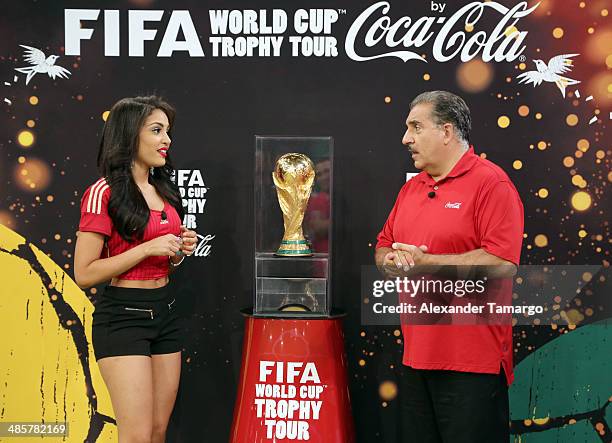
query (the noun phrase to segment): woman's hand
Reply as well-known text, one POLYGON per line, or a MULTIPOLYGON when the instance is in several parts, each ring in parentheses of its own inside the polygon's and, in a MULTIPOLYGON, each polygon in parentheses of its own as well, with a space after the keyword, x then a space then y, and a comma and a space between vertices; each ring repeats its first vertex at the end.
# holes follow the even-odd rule
POLYGON ((143 243, 144 250, 147 257, 154 256, 165 256, 172 257, 176 255, 180 248, 179 238, 172 234, 167 234, 162 236, 161 236, 147 242, 143 243))
POLYGON ((195 249, 198 240, 197 235, 195 231, 189 230, 183 225, 181 225, 181 237, 182 241, 180 249, 186 256, 192 255, 195 249))

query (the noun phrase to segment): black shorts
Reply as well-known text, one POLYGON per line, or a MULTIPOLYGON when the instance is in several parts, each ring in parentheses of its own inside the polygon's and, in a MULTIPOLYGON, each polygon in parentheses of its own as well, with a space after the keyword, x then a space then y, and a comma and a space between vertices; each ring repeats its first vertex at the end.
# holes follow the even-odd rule
POLYGON ((176 300, 168 285, 161 288, 152 289, 126 288, 111 286, 107 286, 96 302, 95 309, 93 314, 92 335, 94 352, 96 360, 111 356, 164 354, 178 352, 183 348, 180 339, 182 333, 179 318, 176 307, 176 300))

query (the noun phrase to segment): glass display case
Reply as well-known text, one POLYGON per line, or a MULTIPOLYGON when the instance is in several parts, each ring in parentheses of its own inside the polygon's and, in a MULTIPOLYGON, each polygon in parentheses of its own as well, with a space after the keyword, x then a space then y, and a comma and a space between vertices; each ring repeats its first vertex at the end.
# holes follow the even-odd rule
POLYGON ((255 297, 253 314, 259 316, 296 317, 329 316, 331 308, 331 296, 330 263, 332 240, 332 198, 333 142, 331 137, 256 136, 255 141, 255 297))

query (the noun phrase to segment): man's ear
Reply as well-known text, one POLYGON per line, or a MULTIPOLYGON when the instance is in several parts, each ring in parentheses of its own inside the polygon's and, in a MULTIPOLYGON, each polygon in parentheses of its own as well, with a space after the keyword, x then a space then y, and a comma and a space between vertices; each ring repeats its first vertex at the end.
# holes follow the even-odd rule
POLYGON ((443 124, 443 141, 445 145, 447 145, 454 139, 455 135, 455 129, 453 124, 451 123, 447 123, 443 124))

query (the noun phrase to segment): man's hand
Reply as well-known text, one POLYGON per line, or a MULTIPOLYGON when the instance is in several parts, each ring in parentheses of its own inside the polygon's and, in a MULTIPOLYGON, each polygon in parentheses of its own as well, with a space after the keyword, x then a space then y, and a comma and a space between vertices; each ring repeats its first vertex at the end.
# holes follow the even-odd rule
POLYGON ((387 273, 395 276, 401 274, 401 270, 406 272, 415 264, 412 258, 409 253, 405 253, 402 251, 392 251, 385 254, 383 261, 383 266, 387 273))
POLYGON ((414 266, 423 264, 423 260, 426 253, 428 249, 426 245, 422 245, 418 246, 412 245, 397 242, 392 244, 393 253, 403 255, 406 259, 409 268, 403 270, 407 271, 414 266))
POLYGON ((513 277, 516 273, 517 267, 512 263, 496 256, 488 253, 483 249, 479 249, 460 254, 445 254, 439 255, 427 254, 428 247, 424 245, 417 247, 413 245, 405 244, 396 242, 392 244, 392 252, 402 252, 411 256, 414 264, 410 267, 419 266, 419 271, 438 272, 441 270, 445 272, 452 272, 453 276, 457 271, 456 267, 460 267, 462 272, 469 273, 475 271, 477 275, 484 276, 491 278, 504 278, 513 277))
MULTIPOLYGON (((390 248, 380 248, 376 259, 378 267, 387 275, 393 277, 405 275, 412 268, 417 264, 413 255, 411 252, 397 248, 392 249, 390 248)), ((427 247, 423 245, 419 251, 420 254, 427 250, 427 247)), ((407 247, 411 245, 403 245, 407 247)))

